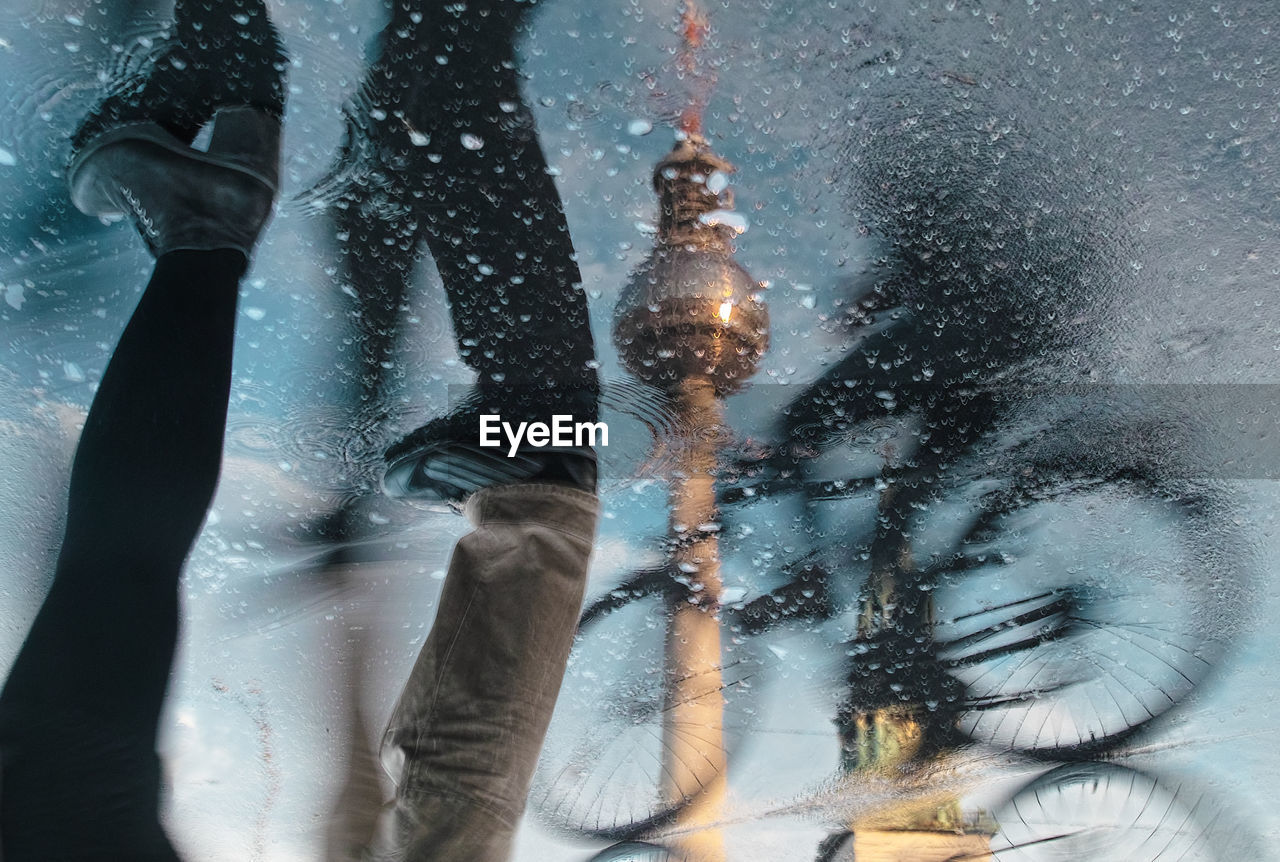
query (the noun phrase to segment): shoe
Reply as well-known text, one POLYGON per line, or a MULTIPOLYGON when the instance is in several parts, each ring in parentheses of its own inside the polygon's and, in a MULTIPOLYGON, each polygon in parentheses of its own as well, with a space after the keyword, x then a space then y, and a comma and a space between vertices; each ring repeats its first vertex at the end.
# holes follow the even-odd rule
POLYGON ((535 446, 526 443, 511 454, 506 441, 496 447, 480 445, 480 416, 486 414, 509 415, 531 415, 524 411, 512 411, 512 399, 478 392, 464 401, 458 408, 409 434, 387 450, 382 486, 384 493, 391 497, 445 503, 458 507, 481 488, 518 483, 543 483, 560 484, 595 493, 597 470, 596 454, 592 446, 535 446))
POLYGON ((235 249, 248 256, 270 214, 279 185, 281 123, 284 107, 285 53, 261 0, 177 0, 174 38, 149 69, 122 82, 89 114, 72 137, 72 157, 67 173, 73 203, 83 213, 109 220, 130 216, 156 257, 173 250, 235 249), (214 122, 207 152, 190 147, 199 129, 214 122))
POLYGON ((428 448, 420 449, 389 462, 383 481, 383 490, 389 497, 450 504, 458 508, 473 494, 486 487, 526 483, 563 485, 595 493, 597 466, 594 451, 586 448, 570 451, 546 452, 542 450, 523 449, 510 459, 495 450, 457 443, 442 443, 428 448))
POLYGON ((232 107, 216 111, 209 149, 203 152, 193 149, 156 122, 140 122, 114 127, 91 140, 76 155, 67 171, 72 201, 82 213, 106 219, 130 216, 155 257, 177 250, 235 249, 248 257, 270 215, 279 183, 280 125, 278 118, 252 107, 232 107))

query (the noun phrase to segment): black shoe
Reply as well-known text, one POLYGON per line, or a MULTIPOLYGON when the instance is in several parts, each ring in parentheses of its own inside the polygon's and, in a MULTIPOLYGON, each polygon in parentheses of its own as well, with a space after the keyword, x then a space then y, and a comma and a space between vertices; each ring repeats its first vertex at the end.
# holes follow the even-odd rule
POLYGON ((387 465, 383 478, 383 491, 391 497, 459 505, 479 489, 500 485, 532 482, 559 484, 595 493, 597 468, 595 450, 590 446, 536 446, 526 443, 512 453, 505 438, 497 447, 480 445, 480 418, 484 414, 528 417, 536 415, 526 407, 513 411, 513 400, 490 393, 475 393, 449 414, 438 418, 408 435, 389 448, 385 456, 387 465))
POLYGON ((67 172, 73 203, 84 213, 102 218, 130 216, 155 256, 179 249, 236 249, 248 257, 270 213, 279 184, 280 127, 284 106, 284 51, 260 0, 218 0, 210 9, 198 5, 209 0, 179 1, 174 40, 146 73, 122 84, 89 114, 73 137, 73 156, 67 172), (189 146, 201 126, 214 122, 208 151, 196 151, 189 146))
POLYGON ((255 108, 220 108, 214 119, 213 133, 208 151, 193 150, 156 123, 134 123, 109 129, 92 140, 79 152, 67 171, 72 201, 82 213, 103 218, 129 216, 156 258, 173 251, 235 249, 248 258, 271 213, 278 183, 280 148, 280 126, 278 120, 255 108))
POLYGON ((479 490, 494 486, 526 483, 563 485, 594 493, 596 488, 596 458, 593 450, 585 448, 571 452, 565 451, 546 452, 524 448, 510 459, 492 450, 454 443, 442 443, 435 446, 418 450, 389 463, 383 482, 384 492, 391 497, 460 505, 479 490))

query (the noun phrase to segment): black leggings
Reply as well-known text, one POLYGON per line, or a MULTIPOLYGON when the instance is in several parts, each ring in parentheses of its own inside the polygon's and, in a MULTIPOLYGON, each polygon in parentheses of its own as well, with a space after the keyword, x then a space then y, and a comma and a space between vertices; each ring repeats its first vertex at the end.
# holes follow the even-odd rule
POLYGON ((153 276, 108 365, 85 423, 72 470, 67 524, 53 583, 0 696, 0 856, 7 862, 72 859, 176 860, 157 818, 162 775, 154 744, 178 631, 178 582, 184 561, 201 528, 218 480, 229 391, 238 284, 247 264, 241 252, 174 251, 158 259, 153 276))

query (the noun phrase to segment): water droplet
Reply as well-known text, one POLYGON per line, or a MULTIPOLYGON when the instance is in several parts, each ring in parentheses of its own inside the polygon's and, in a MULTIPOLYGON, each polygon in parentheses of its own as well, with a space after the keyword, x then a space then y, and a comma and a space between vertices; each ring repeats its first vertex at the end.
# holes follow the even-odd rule
POLYGON ((653 129, 653 124, 647 120, 641 119, 631 120, 627 127, 628 133, 634 136, 643 136, 649 134, 653 129))
POLYGON ((703 214, 698 218, 701 223, 711 226, 725 226, 731 228, 735 234, 741 234, 747 231, 749 224, 746 218, 741 214, 730 210, 718 209, 703 214))
POLYGON ((4 287, 5 301, 9 306, 15 309, 20 309, 24 301, 24 288, 22 284, 15 283, 4 287))

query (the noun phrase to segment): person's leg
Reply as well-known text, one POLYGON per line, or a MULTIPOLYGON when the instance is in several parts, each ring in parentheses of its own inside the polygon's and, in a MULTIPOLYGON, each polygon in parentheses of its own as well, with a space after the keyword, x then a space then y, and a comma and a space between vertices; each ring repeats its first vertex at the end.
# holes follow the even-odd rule
MULTIPOLYGON (((508 458, 480 445, 479 416, 493 413, 510 422, 551 422, 555 415, 567 415, 576 423, 597 420, 599 389, 587 303, 562 204, 539 142, 532 113, 522 97, 515 45, 534 2, 487 0, 466 4, 427 0, 398 6, 379 40, 377 56, 350 111, 348 156, 373 159, 356 173, 397 188, 434 260, 447 293, 459 354, 477 373, 476 386, 450 412, 409 433, 387 449, 383 488, 391 496, 456 501, 483 486, 532 480, 544 465, 536 458, 508 458)), ((569 447, 560 455, 563 471, 575 476, 594 469, 594 453, 587 447, 569 447)))
POLYGON ((391 183, 368 183, 346 188, 329 207, 328 216, 337 235, 342 293, 338 300, 348 303, 349 323, 335 358, 339 375, 338 401, 350 411, 346 425, 348 436, 344 456, 336 462, 346 494, 342 507, 319 521, 316 539, 335 546, 328 559, 335 562, 342 557, 348 544, 357 543, 378 530, 381 518, 369 519, 383 500, 379 494, 380 460, 371 463, 386 445, 386 427, 403 388, 404 368, 396 363, 405 333, 416 329, 409 321, 415 265, 422 255, 417 216, 413 213, 407 192, 391 183))
POLYGON ((508 859, 541 746, 559 691, 580 608, 599 509, 595 494, 562 485, 522 484, 484 489, 470 498, 466 511, 475 527, 455 548, 433 625, 384 735, 383 761, 397 785, 396 799, 387 811, 372 859, 412 862, 503 862, 508 859))
POLYGON ((81 858, 176 859, 157 820, 162 771, 153 747, 178 628, 178 581, 183 562, 200 529, 218 477, 229 387, 238 281, 247 263, 239 251, 176 251, 163 256, 107 368, 87 418, 73 466, 67 524, 54 582, 0 694, 0 834, 5 862, 81 858))
POLYGON ((448 22, 441 49, 448 60, 434 76, 431 109, 413 119, 430 140, 426 146, 436 158, 424 160, 421 178, 424 197, 420 205, 424 234, 447 291, 460 351, 466 362, 478 372, 480 386, 501 382, 555 390, 539 397, 566 408, 582 421, 594 420, 594 399, 573 399, 574 392, 594 392, 593 349, 585 294, 561 201, 540 145, 532 113, 522 95, 513 42, 527 4, 491 3, 492 8, 448 22))
POLYGON ((375 141, 392 181, 408 190, 414 216, 446 288, 460 356, 478 373, 478 386, 505 389, 499 396, 513 402, 535 391, 525 404, 509 403, 507 411, 513 418, 522 410, 571 412, 579 421, 594 420, 598 387, 586 297, 561 201, 539 141, 533 115, 522 94, 515 44, 535 3, 518 0, 481 0, 466 4, 429 0, 396 6, 352 113, 352 135, 375 141))
POLYGON ((109 363, 89 412, 73 466, 66 529, 51 589, 0 693, 0 853, 6 861, 65 859, 176 859, 157 816, 162 779, 154 744, 178 627, 178 583, 183 563, 200 530, 218 478, 229 391, 238 284, 278 188, 280 118, 283 111, 283 54, 261 0, 178 0, 175 38, 144 78, 118 87, 87 117, 73 138, 68 180, 73 204, 90 216, 130 216, 157 260, 153 275, 109 363), (214 121, 208 152, 196 152, 187 145, 200 125, 214 121))
POLYGON ((488 862, 507 859, 562 678, 580 606, 597 516, 594 455, 589 449, 552 456, 483 462, 453 444, 478 444, 477 407, 480 403, 516 422, 565 412, 584 422, 596 418, 598 389, 586 300, 560 199, 520 89, 514 45, 532 2, 485 0, 464 4, 430 0, 397 5, 351 115, 349 153, 375 151, 379 180, 399 189, 445 283, 460 355, 478 374, 478 399, 407 436, 387 453, 393 469, 422 456, 388 491, 414 496, 440 491, 455 501, 480 486, 466 506, 477 529, 459 541, 446 579, 436 619, 383 739, 384 761, 398 787, 370 856, 377 859, 488 862), (440 484, 418 483, 430 466, 440 484))

